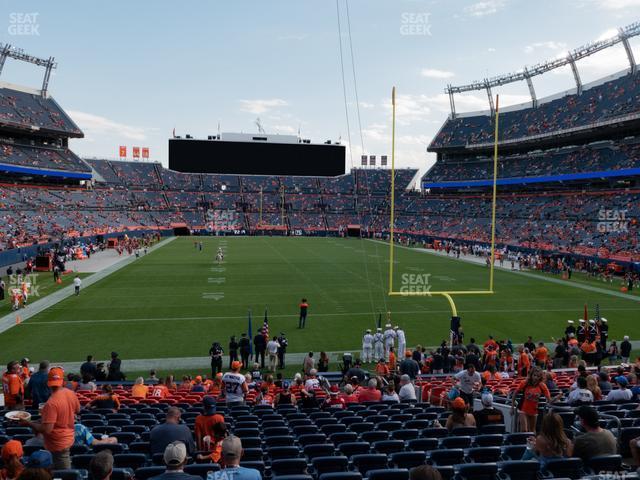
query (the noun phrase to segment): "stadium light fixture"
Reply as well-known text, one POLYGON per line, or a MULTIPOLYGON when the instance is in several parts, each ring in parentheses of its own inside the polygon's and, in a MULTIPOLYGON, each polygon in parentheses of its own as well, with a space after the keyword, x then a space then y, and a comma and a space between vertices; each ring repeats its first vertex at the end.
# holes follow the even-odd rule
POLYGON ((50 79, 51 71, 58 67, 53 56, 46 59, 27 54, 22 49, 14 47, 8 44, 4 44, 0 43, 0 75, 1 75, 6 59, 10 58, 39 66, 45 67, 45 73, 43 79, 41 92, 42 96, 46 96, 48 85, 50 79))

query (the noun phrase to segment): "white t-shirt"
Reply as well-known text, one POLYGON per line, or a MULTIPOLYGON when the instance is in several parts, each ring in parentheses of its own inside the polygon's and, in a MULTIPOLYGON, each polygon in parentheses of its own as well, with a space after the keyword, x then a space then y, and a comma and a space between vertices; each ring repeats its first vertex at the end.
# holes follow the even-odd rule
POLYGON ((383 392, 381 399, 383 402, 388 401, 392 401, 399 402, 399 397, 397 393, 390 394, 386 392, 383 392))
POLYGON ((399 329, 399 330, 396 331, 397 336, 398 344, 406 344, 406 340, 404 331, 399 329))
POLYGON ((226 403, 235 402, 242 402, 244 399, 244 394, 242 386, 246 381, 245 376, 238 373, 228 372, 223 375, 222 380, 224 387, 226 398, 226 403))
POLYGON ((571 404, 578 402, 587 403, 591 403, 595 400, 591 391, 587 389, 576 389, 571 391, 568 397, 568 402, 571 404))
POLYGON ((463 370, 455 375, 455 377, 460 383, 460 390, 466 394, 470 394, 474 391, 474 386, 481 383, 481 378, 480 374, 476 371, 473 375, 469 375, 467 370, 463 370))
POLYGON ((633 395, 630 389, 614 389, 609 392, 606 398, 607 401, 626 401, 631 399, 633 395))
POLYGON ((318 379, 316 378, 311 378, 306 380, 305 385, 305 390, 309 391, 314 389, 319 388, 320 384, 318 379))
POLYGON ((276 355, 280 346, 278 342, 276 341, 272 340, 267 343, 266 349, 269 355, 276 355))
POLYGON ((404 385, 400 388, 398 396, 401 401, 408 400, 416 400, 416 394, 414 385, 410 383, 404 385))
POLYGON ((75 277, 73 281, 75 287, 80 287, 82 282, 81 283, 81 279, 79 277, 75 277))

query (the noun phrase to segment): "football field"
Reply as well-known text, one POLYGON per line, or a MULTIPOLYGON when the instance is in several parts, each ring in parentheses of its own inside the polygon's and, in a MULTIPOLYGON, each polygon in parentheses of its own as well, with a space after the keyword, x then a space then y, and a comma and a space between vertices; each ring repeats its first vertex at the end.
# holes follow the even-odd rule
MULTIPOLYGON (((87 353, 105 359, 113 349, 124 359, 145 359, 206 356, 212 341, 219 341, 226 348, 230 336, 247 332, 249 309, 252 313, 253 335, 262 324, 266 307, 271 334, 287 333, 290 352, 359 351, 364 329, 375 328, 380 312, 386 324, 386 312, 391 312, 391 322, 405 328, 408 345, 436 345, 448 336, 451 308, 443 297, 388 297, 388 246, 380 242, 356 239, 276 237, 196 237, 176 239, 89 287, 0 335, 1 362, 26 356, 36 361, 46 357, 54 362, 83 360, 87 353), (304 296, 310 305, 306 329, 297 330, 298 304, 304 296), (219 246, 225 250, 225 261, 218 266, 213 259, 219 246), (204 242, 203 252, 194 247, 194 240, 204 242)), ((518 342, 529 336, 546 342, 561 335, 568 319, 579 319, 587 302, 592 316, 596 303, 609 322, 611 340, 626 334, 638 338, 639 295, 619 296, 617 287, 575 279, 571 284, 559 278, 495 270, 495 295, 456 296, 455 300, 466 336, 483 341, 488 334, 518 342)), ((485 290, 488 286, 488 267, 397 246, 393 290, 485 290)))

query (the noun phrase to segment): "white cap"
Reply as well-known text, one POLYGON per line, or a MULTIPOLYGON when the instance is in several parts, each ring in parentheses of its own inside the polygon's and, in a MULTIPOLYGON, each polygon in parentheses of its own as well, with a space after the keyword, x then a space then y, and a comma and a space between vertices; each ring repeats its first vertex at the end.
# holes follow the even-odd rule
POLYGON ((594 319, 590 319, 589 322, 591 324, 595 324, 595 320, 594 319))
POLYGON ((367 329, 366 332, 367 333, 371 333, 371 329, 367 329))
POLYGON ((629 340, 629 336, 627 335, 626 334, 623 338, 623 340, 627 341, 629 340))
POLYGON ((606 318, 602 317, 601 320, 602 322, 606 323, 608 322, 606 318))
POLYGON ((384 326, 387 328, 391 328, 392 325, 389 323, 388 323, 384 326))
POLYGON ((383 330, 379 327, 375 330, 380 331, 381 331, 383 330))
POLYGON ((397 325, 395 326, 394 327, 395 330, 399 329, 399 326, 397 325))
POLYGON ((573 324, 574 324, 574 321, 572 320, 568 320, 568 322, 566 323, 573 324))
POLYGON ((585 323, 585 320, 583 319, 579 319, 580 324, 581 323, 585 323))

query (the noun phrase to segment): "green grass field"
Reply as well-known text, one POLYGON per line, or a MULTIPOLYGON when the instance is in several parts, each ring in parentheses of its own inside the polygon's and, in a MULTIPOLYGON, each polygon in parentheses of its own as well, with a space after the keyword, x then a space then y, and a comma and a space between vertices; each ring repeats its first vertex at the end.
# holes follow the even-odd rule
MULTIPOLYGON (((91 352, 98 358, 107 358, 110 351, 117 350, 123 359, 206 356, 211 342, 217 340, 226 346, 229 336, 247 331, 247 311, 252 309, 254 334, 263 322, 264 308, 268 307, 271 333, 287 332, 291 352, 318 351, 359 351, 363 329, 374 328, 379 312, 391 311, 392 322, 405 328, 409 345, 434 345, 448 337, 450 307, 443 297, 388 297, 388 246, 367 240, 326 238, 204 237, 204 252, 194 250, 193 239, 179 238, 82 291, 80 297, 71 297, 0 335, 0 362, 28 355, 32 360, 79 361, 91 352), (309 300, 310 306, 306 330, 297 330, 297 305, 303 296, 309 300), (219 244, 225 244, 225 263, 219 266, 212 261, 219 244)), ((609 319, 611 339, 627 334, 637 338, 639 306, 636 298, 620 298, 605 292, 596 292, 509 272, 495 270, 495 295, 454 297, 467 335, 483 339, 488 335, 520 341, 531 335, 537 340, 549 341, 563 332, 567 319, 581 318, 585 301, 592 312, 598 302, 602 315, 609 319)), ((487 289, 488 269, 482 265, 475 265, 404 248, 396 248, 394 290, 402 287, 403 278, 415 281, 417 277, 427 273, 431 290, 460 290, 487 289)), ((591 285, 615 292, 617 288, 584 279, 575 279, 587 286, 591 285)))

